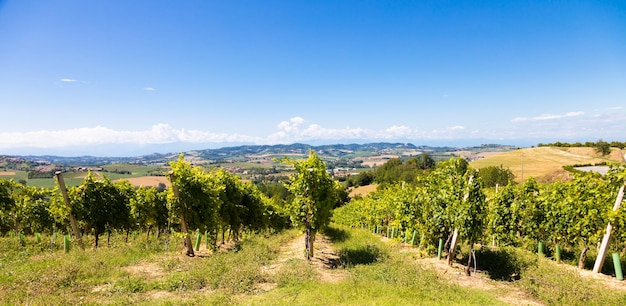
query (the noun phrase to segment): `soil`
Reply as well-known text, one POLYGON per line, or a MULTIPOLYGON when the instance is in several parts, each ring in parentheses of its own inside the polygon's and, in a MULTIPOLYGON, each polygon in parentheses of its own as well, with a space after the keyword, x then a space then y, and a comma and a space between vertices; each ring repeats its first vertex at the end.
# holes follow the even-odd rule
MULTIPOLYGON (((308 262, 319 276, 320 280, 324 282, 338 282, 347 278, 348 274, 346 270, 336 268, 339 257, 332 247, 332 243, 328 237, 318 233, 314 245, 314 257, 308 262)), ((270 264, 263 267, 263 271, 271 275, 277 273, 288 262, 295 259, 305 261, 304 246, 304 234, 283 245, 280 250, 278 257, 270 264)))
POLYGON ((510 305, 545 305, 528 294, 520 290, 513 285, 506 282, 498 281, 490 279, 487 275, 478 271, 470 276, 467 276, 465 272, 465 266, 454 262, 450 267, 445 259, 439 260, 435 258, 418 259, 418 263, 435 270, 440 277, 445 279, 462 287, 477 289, 490 292, 499 300, 510 305))

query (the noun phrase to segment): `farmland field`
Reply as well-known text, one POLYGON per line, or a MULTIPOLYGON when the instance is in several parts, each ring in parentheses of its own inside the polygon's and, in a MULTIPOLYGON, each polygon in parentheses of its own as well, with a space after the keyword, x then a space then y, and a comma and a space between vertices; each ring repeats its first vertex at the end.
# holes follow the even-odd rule
POLYGON ((143 176, 141 177, 122 178, 128 181, 133 185, 136 186, 142 186, 146 187, 151 186, 155 187, 162 183, 169 187, 171 184, 167 177, 163 176, 143 176))
POLYGON ((619 161, 619 159, 614 160, 612 159, 620 157, 623 162, 623 157, 620 150, 613 149, 616 153, 611 154, 610 158, 603 158, 594 152, 594 148, 568 148, 538 147, 522 149, 491 155, 481 159, 475 160, 470 163, 471 166, 478 169, 490 166, 502 166, 507 167, 514 173, 516 182, 521 182, 522 178, 536 177, 540 182, 553 175, 557 175, 564 172, 563 166, 578 164, 594 164, 609 160, 619 161))

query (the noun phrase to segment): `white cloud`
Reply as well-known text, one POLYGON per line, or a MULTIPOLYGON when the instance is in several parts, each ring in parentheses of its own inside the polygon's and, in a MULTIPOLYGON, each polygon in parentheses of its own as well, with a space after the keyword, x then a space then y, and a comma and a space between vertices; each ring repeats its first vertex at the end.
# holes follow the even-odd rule
POLYGON ((78 80, 67 78, 63 78, 59 79, 60 82, 69 83, 79 82, 78 81, 78 80))
POLYGON ((146 91, 155 91, 155 88, 151 87, 144 87, 143 90, 146 91))
POLYGON ((564 114, 556 114, 558 115, 550 114, 543 114, 538 116, 530 117, 517 117, 512 119, 511 122, 515 122, 536 121, 547 120, 560 119, 564 118, 580 116, 584 114, 584 112, 578 111, 574 112, 568 112, 564 114))
POLYGON ((337 143, 349 141, 409 141, 417 143, 425 141, 451 140, 492 139, 512 140, 517 139, 547 139, 586 138, 594 140, 598 138, 623 140, 623 132, 626 128, 626 114, 622 112, 608 111, 605 113, 582 116, 584 112, 571 112, 558 115, 544 115, 516 120, 511 124, 483 126, 479 122, 469 126, 452 124, 444 127, 425 130, 403 125, 393 125, 380 129, 372 129, 348 126, 341 128, 329 127, 309 122, 301 117, 296 117, 277 123, 275 132, 265 135, 249 135, 176 128, 164 123, 154 125, 144 130, 135 131, 119 130, 101 126, 52 131, 46 130, 23 132, 0 132, 0 150, 29 148, 38 149, 48 149, 74 147, 88 148, 103 145, 152 145, 186 143, 191 144, 221 144, 225 146, 231 143, 275 144, 282 143, 329 141, 337 143), (569 120, 551 120, 549 119, 572 118, 569 120))
POLYGON ((436 139, 440 138, 449 139, 453 138, 464 132, 465 128, 461 126, 453 126, 439 130, 435 130, 428 132, 420 131, 404 125, 394 125, 381 130, 374 130, 348 127, 340 128, 332 128, 324 127, 318 124, 305 124, 306 120, 301 117, 294 117, 288 120, 280 122, 277 126, 278 131, 266 136, 252 136, 239 134, 217 133, 208 131, 179 129, 166 124, 157 124, 146 130, 136 131, 115 130, 110 128, 101 126, 52 131, 45 130, 17 133, 0 132, 0 149, 17 148, 42 148, 85 147, 101 145, 142 145, 184 143, 208 144, 213 143, 247 143, 268 144, 302 142, 321 140, 374 140, 390 141, 400 139, 436 139))
POLYGON ((119 131, 104 127, 98 126, 91 128, 82 128, 54 131, 50 131, 44 130, 20 133, 0 133, 0 148, 20 148, 24 147, 41 148, 57 148, 75 146, 87 146, 111 144, 133 144, 137 145, 156 144, 164 144, 180 142, 197 143, 244 142, 256 142, 256 138, 243 135, 233 134, 221 134, 195 130, 176 129, 166 124, 157 124, 147 130, 141 131, 119 131))

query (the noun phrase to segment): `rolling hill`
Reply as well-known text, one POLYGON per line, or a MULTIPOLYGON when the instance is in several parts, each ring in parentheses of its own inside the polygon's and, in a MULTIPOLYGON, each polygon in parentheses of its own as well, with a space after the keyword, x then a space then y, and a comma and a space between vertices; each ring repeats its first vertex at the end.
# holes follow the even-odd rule
POLYGON ((511 170, 515 176, 515 181, 520 182, 530 177, 534 177, 540 182, 552 181, 560 177, 566 176, 567 172, 562 167, 568 165, 589 164, 594 164, 611 161, 624 163, 624 151, 613 147, 611 154, 607 156, 602 156, 595 152, 594 148, 586 148, 582 147, 570 148, 548 147, 536 147, 534 148, 525 148, 484 157, 470 162, 471 166, 478 169, 490 166, 502 166, 511 170))

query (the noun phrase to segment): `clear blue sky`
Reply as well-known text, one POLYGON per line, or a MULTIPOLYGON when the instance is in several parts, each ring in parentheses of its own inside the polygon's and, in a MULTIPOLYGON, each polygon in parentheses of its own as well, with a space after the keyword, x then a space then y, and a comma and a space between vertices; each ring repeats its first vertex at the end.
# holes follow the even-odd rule
POLYGON ((340 143, 382 141, 459 145, 490 143, 529 145, 541 142, 614 140, 626 142, 626 1, 155 1, 68 1, 0 1, 0 154, 31 154, 52 153, 106 155, 146 153, 156 150, 221 147, 245 143, 340 143))

